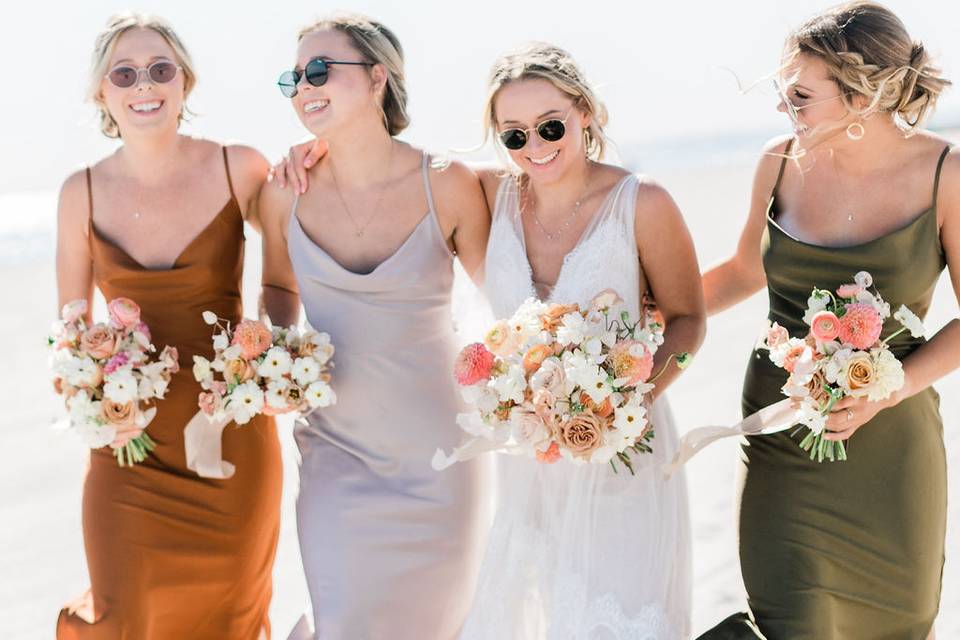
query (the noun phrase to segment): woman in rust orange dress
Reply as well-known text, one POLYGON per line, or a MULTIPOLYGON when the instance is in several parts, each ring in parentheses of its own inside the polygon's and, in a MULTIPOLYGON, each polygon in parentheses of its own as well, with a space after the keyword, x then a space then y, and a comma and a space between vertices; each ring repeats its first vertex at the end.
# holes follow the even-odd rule
MULTIPOLYGON (((56 638, 128 640, 208 639, 255 640, 269 636, 268 610, 271 594, 271 573, 278 535, 282 465, 273 419, 259 418, 240 428, 228 424, 223 436, 223 457, 236 464, 236 475, 226 480, 201 478, 186 467, 183 429, 197 410, 198 385, 190 372, 193 354, 212 355, 211 330, 201 319, 205 309, 237 322, 242 314, 240 286, 244 248, 243 219, 256 223, 252 205, 269 166, 255 150, 185 137, 178 132, 184 101, 196 81, 188 54, 171 28, 159 19, 129 14, 112 18, 96 43, 91 94, 100 111, 102 132, 123 142, 119 149, 90 168, 71 175, 63 185, 59 204, 57 264, 59 300, 90 299, 96 286, 108 300, 122 295, 137 302, 158 346, 169 345, 179 349, 181 367, 148 430, 158 445, 144 463, 121 469, 109 449, 92 450, 83 490, 83 532, 92 589, 60 611, 56 638)), ((136 434, 119 433, 117 445, 136 434)))

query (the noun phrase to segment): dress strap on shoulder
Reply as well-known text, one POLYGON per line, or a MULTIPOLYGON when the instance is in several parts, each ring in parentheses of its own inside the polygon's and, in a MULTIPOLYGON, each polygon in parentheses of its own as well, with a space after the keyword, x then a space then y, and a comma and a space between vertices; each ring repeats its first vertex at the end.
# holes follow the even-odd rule
POLYGON ((227 147, 225 144, 222 148, 222 152, 226 176, 229 190, 231 198, 237 200, 232 182, 228 158, 227 147))
POLYGON ((436 216, 434 199, 430 182, 429 177, 430 157, 426 152, 422 152, 422 175, 424 186, 425 194, 429 210, 432 215, 436 216))
POLYGON ((952 145, 947 144, 940 155, 936 169, 933 190, 933 207, 936 208, 939 186, 942 167, 947 155, 951 149, 952 145))
POLYGON ((88 165, 85 169, 85 173, 88 199, 88 223, 87 227, 88 231, 88 237, 91 235, 93 222, 92 223, 93 211, 92 178, 91 168, 88 165))
POLYGON ((789 158, 789 155, 793 147, 794 139, 791 138, 786 145, 776 181, 770 195, 771 200, 775 197, 779 189, 785 171, 786 163, 789 158))

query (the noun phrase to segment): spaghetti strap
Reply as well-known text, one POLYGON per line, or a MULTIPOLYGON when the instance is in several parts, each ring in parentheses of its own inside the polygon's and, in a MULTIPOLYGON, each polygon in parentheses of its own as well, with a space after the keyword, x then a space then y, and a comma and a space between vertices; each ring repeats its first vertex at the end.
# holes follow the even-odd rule
POLYGON ((937 199, 940 179, 942 166, 945 160, 945 159, 951 148, 951 144, 947 144, 943 150, 939 158, 935 174, 935 177, 933 189, 933 208, 936 209, 937 199))
POLYGON ((788 155, 791 151, 795 139, 790 138, 784 151, 784 157, 782 158, 777 178, 769 199, 773 201, 778 191, 784 174, 786 163, 788 159, 788 155))
POLYGON ((425 151, 422 155, 422 173, 425 192, 429 211, 436 219, 436 215, 433 196, 429 178, 429 156, 425 151))
POLYGON ((92 228, 93 206, 92 183, 92 173, 90 168, 88 165, 85 169, 85 173, 87 186, 88 204, 88 226, 87 233, 89 239, 92 234, 92 228))
POLYGON ((222 149, 224 164, 230 195, 232 199, 236 201, 237 199, 235 194, 230 172, 227 150, 227 147, 224 145, 222 149))

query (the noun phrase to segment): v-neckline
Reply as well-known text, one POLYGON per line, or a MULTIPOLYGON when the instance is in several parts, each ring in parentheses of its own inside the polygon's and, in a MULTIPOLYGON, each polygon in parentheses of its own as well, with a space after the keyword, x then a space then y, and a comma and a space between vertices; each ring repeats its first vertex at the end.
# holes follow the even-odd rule
POLYGON ((155 272, 160 273, 174 271, 182 258, 214 225, 236 201, 232 194, 228 201, 223 205, 219 211, 180 251, 169 266, 157 268, 146 266, 113 240, 105 236, 98 230, 91 216, 90 225, 91 235, 124 255, 142 271, 155 272))
MULTIPOLYGON (((587 225, 581 233, 573 247, 564 256, 556 280, 553 284, 539 283, 549 288, 550 293, 543 302, 547 303, 552 301, 554 294, 562 280, 571 259, 581 248, 593 233, 600 222, 600 217, 608 205, 612 197, 622 189, 623 183, 633 175, 629 173, 620 178, 609 190, 600 206, 595 213, 593 218, 587 225)), ((514 232, 519 241, 527 271, 529 293, 538 298, 537 283, 534 279, 534 273, 527 249, 525 233, 520 211, 520 193, 518 187, 513 226, 514 232)))
POLYGON ((368 278, 374 275, 386 265, 398 257, 412 241, 414 237, 433 215, 433 211, 429 210, 422 217, 404 240, 394 251, 381 261, 371 270, 367 272, 359 272, 346 268, 313 239, 303 226, 297 214, 296 208, 290 213, 297 228, 306 241, 341 271, 353 277, 360 278, 368 278))

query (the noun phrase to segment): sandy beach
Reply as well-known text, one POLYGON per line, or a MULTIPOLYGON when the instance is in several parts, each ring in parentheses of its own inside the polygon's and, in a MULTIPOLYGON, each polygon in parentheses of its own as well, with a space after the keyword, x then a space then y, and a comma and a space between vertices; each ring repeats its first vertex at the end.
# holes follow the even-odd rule
MULTIPOLYGON (((50 388, 44 335, 57 310, 52 247, 27 259, 0 263, 0 285, 5 306, 0 318, 0 352, 7 353, 0 388, 0 405, 6 409, 0 416, 0 637, 26 640, 50 638, 59 605, 88 586, 80 523, 80 492, 87 452, 71 435, 53 431, 49 425, 62 414, 61 404, 50 388)), ((733 508, 737 442, 730 440, 713 446, 694 459, 687 468, 695 540, 693 626, 696 635, 744 605, 738 566, 733 508)), ((766 294, 760 294, 735 309, 710 320, 706 345, 669 395, 682 432, 699 425, 735 423, 739 418, 740 385, 747 357, 766 313, 766 294)), ((667 172, 656 176, 671 191, 686 216, 696 242, 702 266, 712 264, 734 249, 750 194, 751 166, 667 172)), ((293 506, 297 490, 295 450, 288 421, 280 423, 285 467, 282 532, 276 564, 272 617, 274 637, 283 639, 309 603, 300 567, 293 506)), ((948 516, 949 527, 941 613, 937 625, 939 638, 960 638, 960 512, 952 499, 948 516)), ((956 495, 960 480, 960 374, 955 373, 939 383, 948 459, 950 495, 956 495)), ((926 325, 933 332, 959 312, 948 280, 942 277, 926 325)), ((249 310, 259 281, 259 241, 250 230, 244 293, 249 310)))

